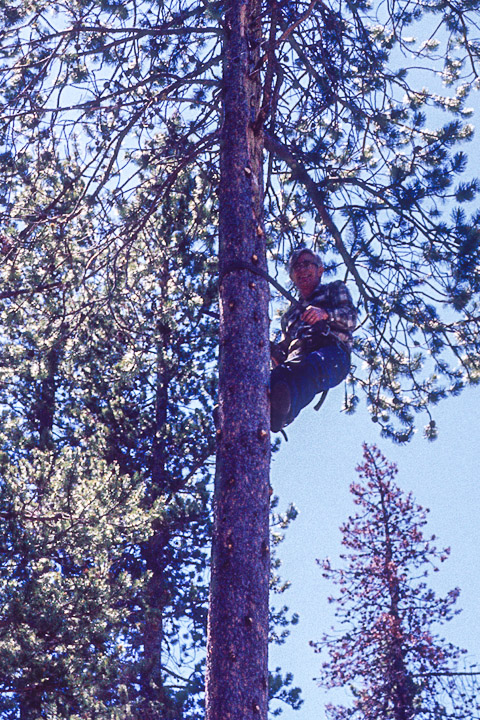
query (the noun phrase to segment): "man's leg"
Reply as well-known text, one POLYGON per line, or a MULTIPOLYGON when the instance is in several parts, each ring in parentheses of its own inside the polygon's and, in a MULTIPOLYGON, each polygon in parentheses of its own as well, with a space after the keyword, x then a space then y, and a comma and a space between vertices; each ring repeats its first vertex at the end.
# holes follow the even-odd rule
POLYGON ((293 392, 291 379, 280 371, 285 366, 278 366, 271 372, 271 390, 270 394, 271 410, 271 430, 278 433, 287 422, 291 411, 291 405, 293 392))
POLYGON ((308 354, 302 361, 283 364, 273 369, 271 375, 271 425, 272 431, 277 432, 296 417, 302 408, 308 405, 318 393, 336 386, 346 377, 350 368, 350 358, 348 353, 337 345, 331 345, 308 354))

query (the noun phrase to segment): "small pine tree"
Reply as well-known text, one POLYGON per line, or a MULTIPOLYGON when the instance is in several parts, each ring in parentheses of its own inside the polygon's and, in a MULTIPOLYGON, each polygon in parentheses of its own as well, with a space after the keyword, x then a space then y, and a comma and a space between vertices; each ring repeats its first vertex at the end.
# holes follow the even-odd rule
POLYGON ((389 463, 377 448, 364 445, 364 463, 357 468, 361 481, 352 484, 351 489, 358 510, 341 528, 345 553, 341 556, 345 566, 335 570, 327 559, 321 563, 324 577, 333 581, 340 589, 338 595, 329 599, 334 605, 340 631, 312 644, 318 652, 326 652, 329 658, 323 663, 320 684, 325 688, 349 687, 354 698, 350 707, 328 705, 329 716, 335 720, 357 719, 362 720, 427 720, 469 718, 478 717, 480 707, 474 693, 475 675, 458 670, 463 651, 437 636, 435 625, 448 621, 460 611, 454 608, 460 590, 451 590, 445 598, 439 598, 426 582, 429 573, 448 557, 449 549, 441 550, 435 546, 435 536, 425 538, 424 533, 428 511, 414 502, 411 494, 406 495, 394 482, 397 466, 389 463))

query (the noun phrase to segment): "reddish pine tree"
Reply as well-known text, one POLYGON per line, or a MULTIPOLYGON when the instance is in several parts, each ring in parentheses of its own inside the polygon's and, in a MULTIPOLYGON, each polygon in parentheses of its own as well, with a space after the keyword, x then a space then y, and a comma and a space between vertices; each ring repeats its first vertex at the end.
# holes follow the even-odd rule
POLYGON ((454 609, 459 590, 454 588, 445 598, 438 598, 425 579, 448 557, 449 549, 439 550, 435 545, 435 536, 425 538, 424 531, 428 511, 414 502, 411 494, 405 495, 394 482, 398 467, 388 462, 377 448, 364 445, 364 463, 356 469, 361 479, 350 487, 358 510, 341 528, 345 553, 341 556, 344 566, 340 569, 333 569, 328 560, 321 562, 325 576, 339 586, 339 594, 329 600, 334 604, 339 631, 312 644, 317 651, 329 654, 322 667, 321 685, 328 688, 341 687, 349 689, 352 695, 351 707, 328 705, 329 716, 335 720, 413 720, 477 719, 480 706, 475 698, 475 674, 459 671, 459 662, 463 651, 447 643, 436 634, 435 626, 451 619, 459 611, 454 609))

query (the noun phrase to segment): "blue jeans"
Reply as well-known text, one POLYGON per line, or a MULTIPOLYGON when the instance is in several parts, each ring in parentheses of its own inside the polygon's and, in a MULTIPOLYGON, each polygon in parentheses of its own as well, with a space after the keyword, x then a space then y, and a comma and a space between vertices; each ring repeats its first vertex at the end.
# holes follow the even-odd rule
POLYGON ((346 377, 350 369, 350 355, 346 350, 337 345, 330 345, 311 352, 300 360, 282 363, 272 370, 270 379, 271 387, 278 382, 286 382, 290 389, 291 399, 291 408, 288 419, 288 424, 297 416, 301 409, 307 406, 318 393, 336 386, 346 377))

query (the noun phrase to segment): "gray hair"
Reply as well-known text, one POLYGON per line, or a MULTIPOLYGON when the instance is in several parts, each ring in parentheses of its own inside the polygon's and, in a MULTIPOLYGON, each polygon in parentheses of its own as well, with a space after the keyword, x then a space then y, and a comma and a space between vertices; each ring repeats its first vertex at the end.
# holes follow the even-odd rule
POLYGON ((288 269, 290 277, 292 277, 294 267, 302 254, 307 253, 311 256, 311 261, 315 263, 319 267, 323 267, 323 262, 320 256, 313 251, 305 247, 303 247, 298 249, 293 252, 289 259, 288 265, 288 269))

